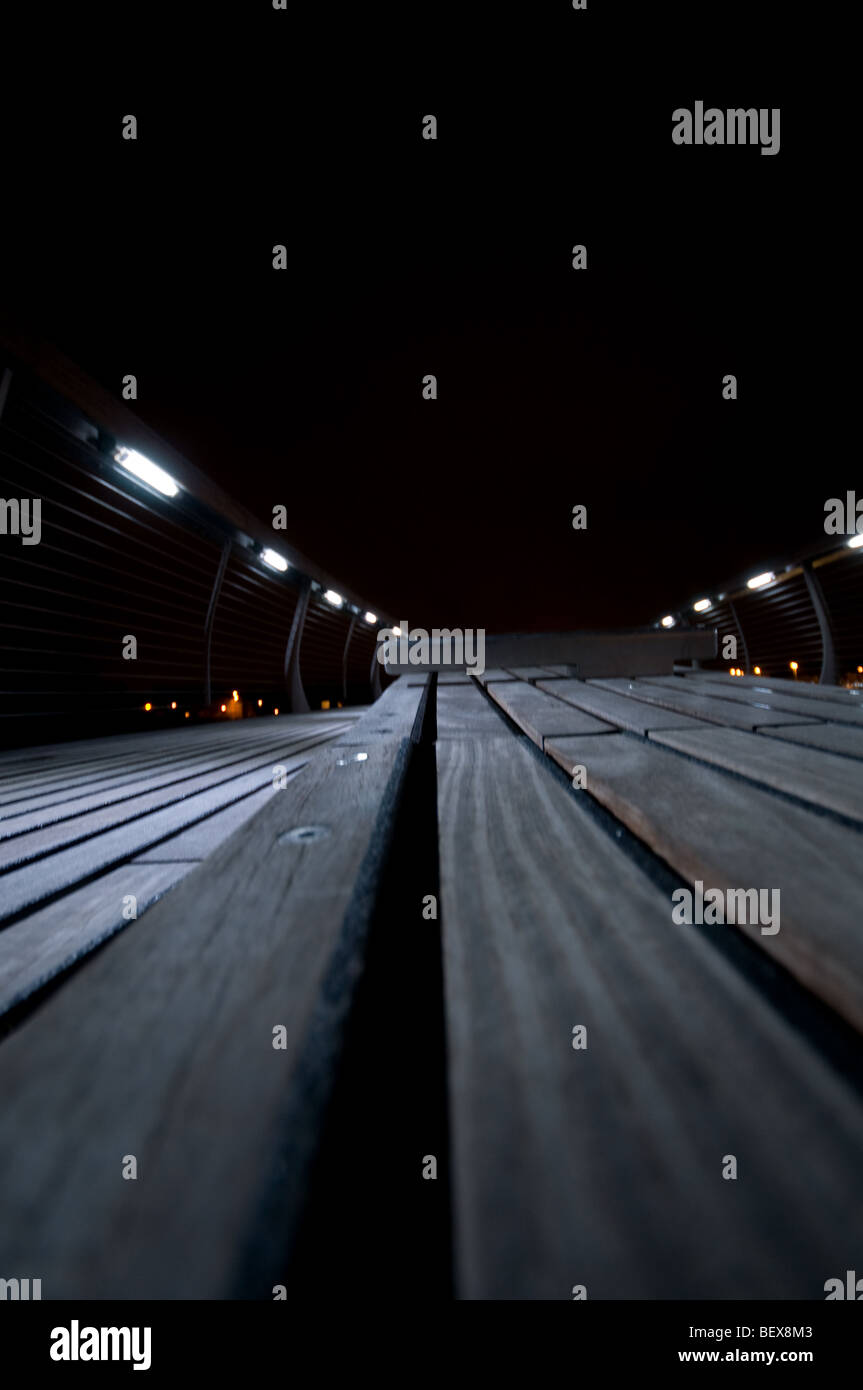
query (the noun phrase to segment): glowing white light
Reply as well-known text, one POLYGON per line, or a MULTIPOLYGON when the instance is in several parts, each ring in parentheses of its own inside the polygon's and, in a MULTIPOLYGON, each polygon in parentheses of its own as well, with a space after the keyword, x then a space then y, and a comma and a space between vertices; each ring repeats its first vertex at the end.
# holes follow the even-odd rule
POLYGON ((711 607, 711 602, 708 598, 698 600, 698 601, 693 604, 693 610, 696 612, 703 612, 711 607))
POLYGON ((775 576, 773 572, 765 572, 754 577, 746 582, 749 589, 755 589, 760 588, 770 583, 774 580, 775 576))
POLYGON ((847 543, 850 548, 856 548, 863 545, 863 534, 855 534, 847 543))
POLYGON ((261 557, 263 561, 271 567, 280 572, 286 571, 288 567, 288 562, 280 554, 269 548, 263 550, 261 557))
POLYGON ((674 617, 670 615, 665 615, 661 621, 661 625, 665 628, 670 628, 675 625, 675 621, 674 617))
POLYGON ((377 615, 367 610, 364 615, 364 619, 368 624, 373 625, 377 622, 377 615))
POLYGON ((342 596, 335 591, 329 589, 324 592, 324 598, 334 606, 339 607, 343 606, 344 600, 342 596))
POLYGON ((169 474, 137 451, 119 447, 113 457, 122 467, 167 497, 174 497, 179 491, 179 486, 169 474))

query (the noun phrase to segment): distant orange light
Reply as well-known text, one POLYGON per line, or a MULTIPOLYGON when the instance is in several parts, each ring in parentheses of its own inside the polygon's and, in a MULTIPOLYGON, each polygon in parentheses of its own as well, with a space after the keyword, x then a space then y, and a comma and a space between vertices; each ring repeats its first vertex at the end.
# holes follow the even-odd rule
POLYGON ((222 704, 220 707, 221 712, 226 712, 226 705, 222 704))
POLYGON ((188 719, 190 716, 188 711, 186 711, 184 717, 188 719))
POLYGON ((736 668, 729 668, 729 674, 733 677, 736 673, 736 668))
POLYGON ((149 711, 152 710, 152 705, 150 702, 146 702, 144 707, 145 711, 149 711))
POLYGON ((798 671, 798 664, 795 660, 790 663, 790 669, 794 671, 798 671))
POLYGON ((274 710, 274 715, 277 716, 278 716, 279 712, 279 710, 280 709, 276 708, 274 710))
POLYGON ((261 708, 263 704, 263 702, 260 698, 257 702, 258 707, 261 708))
POLYGON ((858 666, 857 669, 858 674, 863 672, 863 666, 858 666))
POLYGON ((321 710, 329 710, 331 706, 329 700, 325 700, 321 702, 321 710))
POLYGON ((753 668, 754 670, 754 674, 760 676, 761 674, 761 669, 758 665, 753 668))
POLYGON ((177 703, 178 702, 174 701, 170 704, 172 709, 176 709, 177 707, 177 703))
POLYGON ((232 691, 232 697, 234 702, 237 702, 239 699, 238 691, 236 689, 232 691))

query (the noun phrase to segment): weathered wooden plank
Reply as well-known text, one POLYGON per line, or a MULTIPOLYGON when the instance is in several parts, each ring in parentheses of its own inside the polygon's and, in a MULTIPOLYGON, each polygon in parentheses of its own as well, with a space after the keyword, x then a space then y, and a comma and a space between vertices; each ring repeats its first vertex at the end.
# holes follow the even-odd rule
POLYGON ((170 752, 175 749, 189 750, 193 745, 211 743, 220 739, 227 740, 253 733, 263 733, 281 724, 326 723, 336 712, 339 720, 353 715, 349 709, 335 712, 314 711, 303 715, 282 715, 277 719, 271 717, 177 726, 169 729, 153 729, 48 745, 41 745, 0 753, 0 770, 3 774, 62 769, 73 762, 91 765, 102 760, 109 760, 118 755, 127 756, 138 751, 170 752))
MULTIPOLYGON (((730 677, 727 686, 717 682, 699 682, 698 689, 708 695, 713 695, 740 703, 796 715, 804 719, 813 718, 828 720, 863 728, 863 710, 841 705, 835 701, 814 703, 811 699, 799 698, 794 693, 776 692, 757 685, 738 685, 730 677)), ((672 689, 689 688, 690 684, 678 676, 650 678, 646 683, 672 689)))
POLYGON ((437 739, 460 738, 467 736, 511 738, 512 734, 503 717, 475 685, 468 688, 447 688, 437 690, 437 739))
MULTIPOLYGON (((204 860, 217 849, 280 790, 269 783, 259 790, 173 836, 134 859, 133 863, 195 862, 204 860)), ((286 775, 293 777, 301 770, 298 766, 286 775)))
POLYGON ((235 729, 237 724, 195 725, 190 728, 177 728, 111 735, 107 738, 100 737, 0 751, 0 773, 3 777, 42 770, 52 771, 73 763, 89 763, 102 757, 109 757, 112 750, 128 751, 144 744, 157 748, 179 743, 187 744, 196 739, 212 737, 216 729, 235 729))
MULTIPOLYGON (((109 788, 87 786, 82 795, 56 794, 47 804, 44 797, 37 798, 35 809, 17 803, 0 818, 0 840, 63 822, 69 822, 69 830, 60 842, 79 837, 83 817, 88 813, 104 810, 106 824, 117 824, 124 817, 111 815, 107 808, 125 806, 129 818, 148 808, 145 803, 150 799, 154 805, 166 804, 196 789, 195 784, 202 778, 228 778, 264 761, 268 764, 277 764, 283 751, 286 755, 299 745, 309 747, 309 735, 293 730, 263 747, 259 740, 216 756, 210 754, 203 761, 171 763, 157 774, 138 778, 133 775, 109 788)), ((346 724, 333 727, 315 739, 321 741, 353 726, 346 724)))
MULTIPOLYGON (((236 777, 88 838, 16 868, 0 877, 0 920, 34 907, 46 899, 68 891, 83 879, 102 873, 124 860, 138 856, 170 836, 272 782, 271 769, 266 765, 240 777, 236 777)), ((288 771, 297 770, 308 761, 308 754, 298 753, 293 757, 280 759, 288 771)))
MULTIPOLYGON (((68 762, 52 761, 50 770, 24 772, 6 777, 0 790, 0 802, 4 809, 29 794, 48 793, 92 782, 94 785, 115 776, 171 765, 184 759, 205 761, 207 756, 245 747, 266 746, 289 735, 327 730, 333 722, 296 716, 263 721, 251 720, 222 725, 210 731, 208 739, 192 738, 193 730, 175 732, 189 735, 164 743, 156 736, 145 734, 134 736, 136 741, 123 747, 123 741, 111 737, 103 740, 103 755, 68 762)), ((347 717, 335 722, 342 725, 356 722, 347 717)))
POLYGON ((285 761, 323 741, 319 736, 309 735, 304 738, 289 738, 235 762, 179 780, 160 785, 157 790, 138 793, 126 799, 103 802, 96 796, 94 809, 82 810, 77 815, 52 821, 50 815, 42 822, 43 813, 35 813, 36 829, 27 829, 31 817, 25 817, 19 834, 14 828, 0 843, 0 869, 5 870, 29 863, 49 853, 56 853, 87 838, 98 836, 145 817, 151 813, 185 802, 199 804, 196 800, 200 793, 214 792, 212 809, 221 801, 226 804, 236 799, 234 788, 249 774, 257 774, 257 786, 272 778, 274 767, 287 765, 285 761))
POLYGON ((546 737, 553 735, 597 734, 611 731, 611 725, 528 684, 527 683, 491 683, 487 688, 487 693, 532 740, 542 748, 546 737))
MULTIPOLYGON (((520 746, 503 759, 492 742, 451 740, 437 744, 440 852, 457 1294, 470 1299, 569 1299, 576 1283, 592 1298, 819 1298, 838 1251, 861 1241, 863 1213, 858 1196, 863 1127, 856 1097, 695 928, 674 925, 666 898, 562 787, 520 746), (741 1182, 722 1181, 723 1156, 732 1151, 740 1164, 741 1182), (575 1026, 587 1028, 586 1050, 571 1047, 575 1026), (805 1163, 789 1163, 788 1153, 805 1154, 805 1163)), ((638 742, 620 733, 575 742, 607 747, 638 742)))
POLYGON ((782 726, 773 729, 763 728, 758 731, 761 735, 784 740, 797 744, 821 749, 825 751, 848 757, 863 758, 863 731, 852 729, 845 725, 829 723, 821 724, 808 723, 782 726))
POLYGON ((82 887, 0 931, 0 1014, 19 1003, 47 982, 70 967, 116 932, 131 925, 122 915, 129 894, 137 899, 137 920, 158 899, 194 867, 193 863, 179 862, 173 864, 143 865, 127 864, 82 887))
POLYGON ((340 735, 337 742, 340 746, 382 738, 386 741, 401 737, 409 737, 428 684, 428 677, 419 685, 412 685, 402 676, 392 683, 353 728, 340 735))
POLYGON ((246 1294, 270 1299, 273 1279, 284 1267, 286 1233, 296 1218, 307 1160, 315 1144, 360 960, 380 865, 410 748, 401 735, 395 741, 368 740, 367 759, 349 759, 332 742, 224 847, 217 860, 201 865, 148 913, 144 925, 121 933, 0 1046, 0 1267, 39 1270, 46 1298, 219 1298, 233 1295, 240 1269, 246 1294), (122 1155, 136 1154, 141 1181, 121 1181, 122 1155), (275 1027, 284 1026, 284 1048, 274 1049, 275 1027))
MULTIPOLYGON (((691 884, 700 879, 705 889, 780 889, 780 930, 766 935, 756 923, 740 925, 758 944, 857 1028, 863 1029, 863 937, 858 928, 861 884, 861 840, 858 832, 704 765, 676 755, 653 743, 622 734, 613 737, 549 741, 548 752, 568 771, 577 764, 586 767, 586 788, 691 884)), ((716 931, 733 930, 725 924, 716 931)))
POLYGON ((748 675, 741 677, 731 677, 728 672, 702 670, 686 671, 679 673, 689 679, 699 682, 715 682, 737 686, 766 688, 777 694, 785 693, 792 694, 796 697, 821 702, 836 703, 863 711, 863 687, 849 688, 828 684, 824 685, 784 678, 748 675))
POLYGON ((45 806, 53 806, 61 800, 69 800, 90 790, 107 792, 116 787, 137 782, 170 770, 186 768, 205 768, 212 762, 241 755, 246 749, 267 747, 266 740, 239 740, 184 755, 179 752, 135 759, 119 758, 108 768, 84 764, 72 773, 49 778, 23 778, 0 799, 0 821, 45 806))
POLYGON ((751 729, 758 727, 791 723, 806 723, 801 717, 764 710, 716 697, 689 692, 688 688, 678 691, 636 680, 632 681, 614 678, 590 682, 598 687, 654 704, 710 722, 732 727, 751 729))
POLYGON ((793 746, 774 739, 769 742, 748 731, 704 727, 697 729, 655 731, 653 736, 658 742, 795 796, 814 805, 827 808, 863 822, 863 768, 851 760, 810 748, 793 746))
POLYGON ((554 674, 546 667, 534 666, 515 667, 506 668, 508 673, 520 681, 531 682, 546 678, 554 674))
POLYGON ((517 679, 511 672, 498 668, 489 668, 476 678, 482 686, 487 686, 490 682, 513 681, 517 679))
MULTIPOLYGON (((174 740, 169 746, 156 739, 150 744, 147 735, 142 735, 138 743, 117 749, 113 738, 106 738, 102 755, 68 761, 52 760, 48 766, 41 767, 37 764, 27 770, 7 774, 3 779, 0 797, 4 805, 26 793, 48 792, 78 785, 84 781, 106 779, 118 773, 168 764, 181 757, 204 758, 210 753, 224 750, 228 745, 227 740, 174 740)), ((230 747, 237 741, 231 740, 230 747)))
MULTIPOLYGON (((672 673, 675 662, 686 660, 710 660, 716 655, 716 633, 712 630, 680 630, 674 631, 563 632, 515 634, 485 634, 485 658, 491 667, 508 669, 532 665, 549 669, 550 665, 564 664, 574 668, 567 673, 587 677, 672 673)), ((433 670, 446 665, 440 643, 432 637, 431 649, 424 649, 429 659, 412 662, 410 656, 421 657, 418 640, 412 645, 400 642, 396 660, 386 662, 386 673, 412 675, 423 669, 433 670)))
POLYGON ((658 705, 650 705, 625 695, 619 695, 585 682, 571 679, 540 681, 537 687, 602 719, 607 723, 642 734, 656 729, 669 728, 703 727, 703 723, 687 715, 668 710, 658 705))

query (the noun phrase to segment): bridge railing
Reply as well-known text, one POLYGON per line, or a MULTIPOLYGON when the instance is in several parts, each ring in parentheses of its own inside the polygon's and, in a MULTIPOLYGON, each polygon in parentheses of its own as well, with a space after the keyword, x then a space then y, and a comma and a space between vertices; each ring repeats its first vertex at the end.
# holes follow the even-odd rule
MULTIPOLYGON (((181 485, 175 496, 165 496, 117 463, 124 407, 111 412, 111 429, 45 382, 28 364, 0 355, 0 580, 3 596, 0 636, 3 652, 0 704, 6 732, 42 721, 54 738, 59 725, 92 725, 96 730, 214 715, 257 712, 365 702, 372 698, 372 664, 377 629, 385 620, 329 577, 291 562, 280 572, 263 559, 267 547, 290 558, 277 529, 271 532, 236 509, 226 516, 216 491, 205 498, 181 485)), ((176 455, 155 445, 156 462, 171 468, 176 455)), ((128 411, 130 435, 141 425, 128 411)))
POLYGON ((656 625, 672 628, 682 625, 714 628, 719 632, 718 657, 705 666, 726 669, 738 667, 751 674, 757 668, 764 675, 816 680, 826 683, 857 684, 863 680, 863 546, 849 543, 849 537, 826 537, 823 549, 814 549, 776 574, 766 571, 757 587, 732 582, 717 593, 705 593, 709 606, 696 613, 693 599, 666 614, 656 625), (724 656, 725 637, 736 638, 737 656, 724 656))

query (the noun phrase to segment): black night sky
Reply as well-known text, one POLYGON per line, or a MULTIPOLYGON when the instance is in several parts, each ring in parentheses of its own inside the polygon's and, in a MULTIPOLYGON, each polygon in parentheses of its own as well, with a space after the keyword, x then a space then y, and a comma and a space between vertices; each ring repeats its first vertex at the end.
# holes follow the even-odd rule
MULTIPOLYGON (((848 459, 827 425, 845 371, 820 322, 837 295, 824 225, 837 195, 812 114, 784 101, 769 64, 749 73, 672 47, 666 69, 640 69, 636 53, 654 7, 638 7, 621 62, 619 17, 598 4, 579 15, 560 4, 534 24, 527 9, 511 27, 482 7, 498 41, 466 47, 457 12, 428 44, 404 16, 379 48, 369 27, 363 64, 349 65, 351 29, 339 31, 340 63, 291 16, 264 10, 210 35, 213 46, 193 64, 172 49, 155 64, 115 64, 53 106, 34 93, 17 101, 19 136, 6 177, 13 192, 16 275, 7 283, 6 309, 19 326, 45 335, 117 394, 124 372, 138 375, 137 414, 266 521, 277 502, 289 507, 288 539, 363 597, 414 623, 512 631, 637 625, 757 569, 780 566, 823 535, 823 501, 855 485, 848 459), (782 150, 772 158, 753 148, 677 148, 671 141, 671 111, 700 99, 717 106, 782 106, 782 150), (138 115, 139 141, 120 139, 122 115, 138 115), (271 270, 272 246, 288 245, 289 271, 271 270), (422 115, 438 116, 439 140, 421 139, 422 115), (722 401, 724 373, 737 374, 739 400, 722 401), (573 244, 587 244, 588 271, 571 269, 573 244), (571 529, 573 504, 588 506, 588 531, 571 529), (423 401, 420 382, 435 373, 440 399, 423 401)), ((663 15, 676 46, 695 42, 663 15)))

